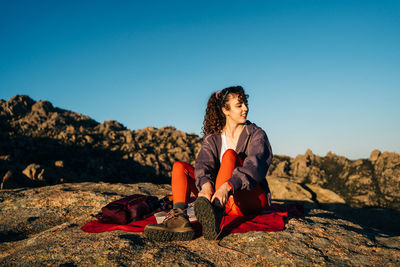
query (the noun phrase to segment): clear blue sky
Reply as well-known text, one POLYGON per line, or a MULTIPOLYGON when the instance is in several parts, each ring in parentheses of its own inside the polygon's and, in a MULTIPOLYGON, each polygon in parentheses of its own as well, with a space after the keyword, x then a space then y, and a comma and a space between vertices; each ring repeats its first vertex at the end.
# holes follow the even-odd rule
POLYGON ((400 152, 400 1, 168 1, 34 1, 0 0, 0 99, 8 99, 16 94, 26 94, 37 100, 49 100, 56 106, 88 115, 100 122, 112 119, 119 121, 132 130, 151 126, 160 127, 172 125, 181 130, 200 134, 206 102, 211 92, 233 85, 242 85, 249 95, 249 119, 259 125, 267 132, 275 154, 296 155, 305 153, 307 147, 322 157, 329 151, 352 159, 367 158, 373 149, 400 152))

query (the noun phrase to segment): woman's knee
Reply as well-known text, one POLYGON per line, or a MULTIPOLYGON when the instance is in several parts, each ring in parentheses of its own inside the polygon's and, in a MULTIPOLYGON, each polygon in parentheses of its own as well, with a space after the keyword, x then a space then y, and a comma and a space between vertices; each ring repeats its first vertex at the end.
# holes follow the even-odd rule
POLYGON ((238 159, 238 155, 233 149, 230 149, 226 150, 224 154, 223 153, 222 161, 228 160, 231 161, 236 161, 237 157, 238 159))
POLYGON ((172 171, 172 177, 179 176, 185 176, 185 177, 189 174, 189 170, 190 166, 188 163, 181 161, 177 161, 173 164, 172 171))
POLYGON ((181 184, 181 183, 186 181, 187 177, 185 169, 184 162, 176 161, 173 165, 172 170, 172 174, 171 181, 172 185, 177 184, 175 183, 181 184))
POLYGON ((185 165, 186 163, 181 161, 177 161, 173 164, 172 171, 176 170, 174 171, 184 171, 185 169, 185 165))

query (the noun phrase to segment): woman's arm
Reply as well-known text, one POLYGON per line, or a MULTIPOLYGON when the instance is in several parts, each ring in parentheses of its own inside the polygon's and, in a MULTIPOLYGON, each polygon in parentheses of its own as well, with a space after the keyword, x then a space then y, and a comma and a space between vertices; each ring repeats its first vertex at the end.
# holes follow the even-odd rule
POLYGON ((250 190, 265 179, 269 166, 272 161, 272 150, 267 136, 265 132, 259 127, 254 133, 249 142, 248 147, 248 151, 247 156, 243 163, 243 166, 235 168, 233 172, 232 177, 228 180, 231 184, 233 188, 233 193, 235 193, 239 190, 250 190))
POLYGON ((203 141, 201 149, 197 157, 195 164, 195 171, 196 185, 200 192, 198 196, 206 196, 209 200, 214 192, 215 182, 218 171, 217 167, 218 161, 217 163, 216 149, 212 147, 207 137, 205 137, 203 141))

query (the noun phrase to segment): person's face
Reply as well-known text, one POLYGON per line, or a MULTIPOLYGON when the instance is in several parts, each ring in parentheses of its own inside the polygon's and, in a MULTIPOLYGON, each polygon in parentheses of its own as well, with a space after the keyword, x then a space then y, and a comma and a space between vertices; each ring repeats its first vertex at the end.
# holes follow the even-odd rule
POLYGON ((222 110, 226 118, 226 122, 228 123, 228 121, 238 124, 242 124, 246 122, 248 111, 247 105, 239 100, 239 98, 237 94, 228 94, 228 100, 227 105, 229 105, 230 109, 228 110, 224 108, 222 108, 222 110))

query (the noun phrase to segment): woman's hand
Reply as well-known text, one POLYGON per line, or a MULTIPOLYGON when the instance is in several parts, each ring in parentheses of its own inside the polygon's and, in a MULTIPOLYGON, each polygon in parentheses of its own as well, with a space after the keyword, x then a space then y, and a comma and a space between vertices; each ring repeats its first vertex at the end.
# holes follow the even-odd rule
POLYGON ((213 196, 214 190, 214 189, 211 183, 210 182, 206 182, 208 183, 203 184, 200 192, 198 193, 198 197, 202 197, 200 196, 207 198, 211 203, 211 197, 213 196))
POLYGON ((218 199, 219 203, 218 205, 221 205, 221 208, 225 207, 225 205, 228 199, 229 193, 231 191, 231 187, 229 186, 227 182, 223 183, 214 194, 211 199, 211 203, 213 203, 215 199, 218 199))

